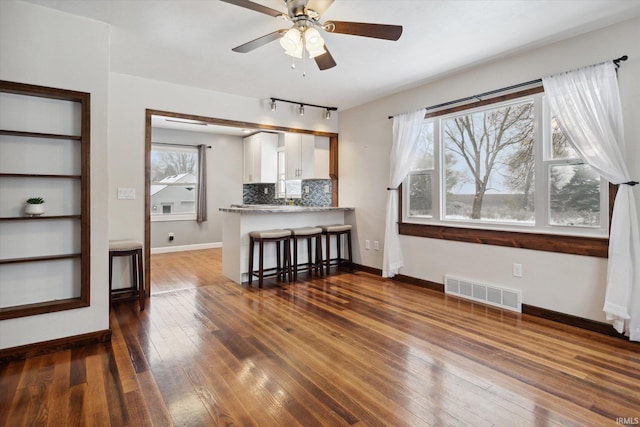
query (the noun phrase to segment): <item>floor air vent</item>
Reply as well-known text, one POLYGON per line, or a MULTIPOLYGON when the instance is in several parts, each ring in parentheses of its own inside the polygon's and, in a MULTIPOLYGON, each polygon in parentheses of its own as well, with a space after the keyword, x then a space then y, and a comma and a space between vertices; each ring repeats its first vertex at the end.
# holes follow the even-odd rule
POLYGON ((446 275, 445 278, 445 293, 455 295, 464 298, 517 312, 521 312, 521 291, 492 285, 488 285, 446 275))

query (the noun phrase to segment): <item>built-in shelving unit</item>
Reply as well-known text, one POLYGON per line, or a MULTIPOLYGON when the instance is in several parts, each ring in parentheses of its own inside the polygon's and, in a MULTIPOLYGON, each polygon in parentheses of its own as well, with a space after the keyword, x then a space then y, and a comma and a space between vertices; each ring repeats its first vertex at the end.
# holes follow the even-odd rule
POLYGON ((0 320, 84 307, 90 305, 89 290, 90 240, 89 201, 90 94, 81 92, 4 81, 0 81, 0 308, 0 320), (43 196, 47 212, 40 216, 26 216, 23 211, 26 198, 43 196))

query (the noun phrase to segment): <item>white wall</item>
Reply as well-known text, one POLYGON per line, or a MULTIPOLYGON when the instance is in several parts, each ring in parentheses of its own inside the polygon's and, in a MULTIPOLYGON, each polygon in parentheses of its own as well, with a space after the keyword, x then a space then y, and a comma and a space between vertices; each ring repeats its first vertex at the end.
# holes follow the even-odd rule
POLYGON ((220 135, 202 132, 190 132, 171 129, 152 128, 152 142, 175 143, 189 145, 205 144, 212 147, 206 150, 207 174, 207 197, 208 221, 200 223, 194 220, 184 221, 152 221, 151 226, 151 247, 155 248, 216 243, 222 243, 222 213, 218 209, 233 204, 241 204, 243 199, 242 172, 242 161, 243 150, 242 137, 225 135, 220 135), (174 232, 175 238, 172 242, 168 241, 168 232, 174 232))
POLYGON ((109 29, 107 25, 33 5, 10 0, 2 0, 0 4, 0 79, 86 92, 91 93, 91 189, 91 240, 90 291, 91 303, 90 307, 0 321, 0 349, 103 330, 109 327, 107 244, 107 199, 100 196, 106 193, 107 185, 107 110, 109 55, 108 47, 109 29))
MULTIPOLYGON (((633 179, 640 178, 640 123, 640 23, 637 18, 616 25, 501 60, 494 61, 351 110, 341 112, 339 134, 340 204, 357 208, 353 220, 357 227, 355 255, 356 262, 375 268, 382 268, 382 251, 364 250, 364 239, 384 241, 384 220, 392 134, 389 116, 539 78, 543 76, 609 60, 626 54, 630 57, 619 69, 619 80, 624 116, 628 163, 633 179)), ((522 290, 524 303, 590 319, 604 321, 602 310, 605 289, 606 259, 422 238, 401 236, 406 265, 400 273, 442 284, 445 273, 522 290), (511 277, 513 262, 522 263, 524 278, 511 277)))

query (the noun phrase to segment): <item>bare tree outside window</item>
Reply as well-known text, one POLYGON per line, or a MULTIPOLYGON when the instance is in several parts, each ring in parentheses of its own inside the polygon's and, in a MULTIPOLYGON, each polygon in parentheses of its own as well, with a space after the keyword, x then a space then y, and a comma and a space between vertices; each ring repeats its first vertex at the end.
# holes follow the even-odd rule
POLYGON ((446 217, 477 220, 511 221, 528 222, 533 221, 532 204, 534 162, 533 155, 533 102, 531 101, 454 117, 442 120, 446 168, 445 180, 448 184, 446 199, 446 217))

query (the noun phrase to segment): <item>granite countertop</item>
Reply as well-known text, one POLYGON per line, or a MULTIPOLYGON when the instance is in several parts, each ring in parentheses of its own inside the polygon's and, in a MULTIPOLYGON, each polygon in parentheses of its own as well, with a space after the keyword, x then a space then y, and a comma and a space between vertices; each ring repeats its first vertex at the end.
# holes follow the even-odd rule
POLYGON ((227 208, 219 208, 220 211, 224 212, 247 213, 296 213, 313 212, 336 211, 352 211, 355 209, 351 207, 312 206, 300 206, 278 205, 261 205, 257 204, 255 205, 232 205, 227 208))

